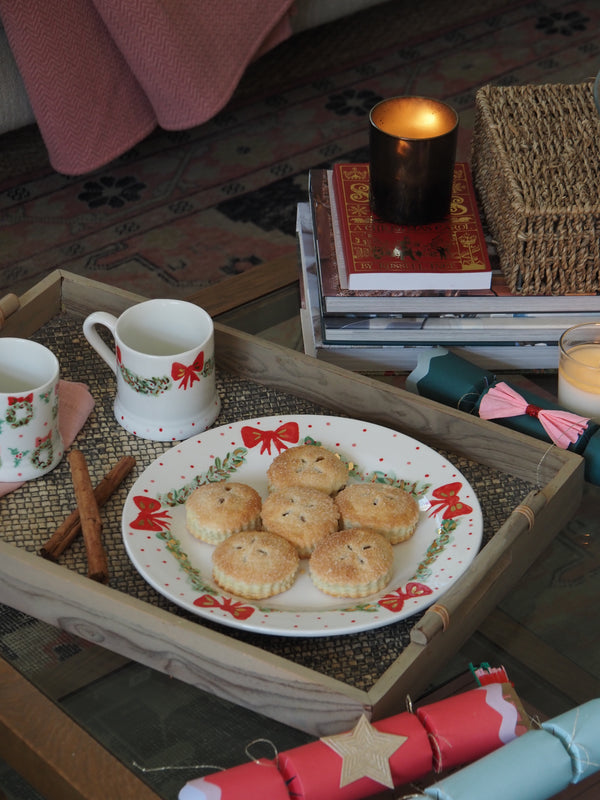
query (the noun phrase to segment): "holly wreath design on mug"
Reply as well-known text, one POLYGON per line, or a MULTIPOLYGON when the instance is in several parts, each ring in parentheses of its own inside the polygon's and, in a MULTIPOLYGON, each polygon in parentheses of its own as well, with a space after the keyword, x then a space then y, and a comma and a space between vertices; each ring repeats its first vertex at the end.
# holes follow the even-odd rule
POLYGON ((189 388, 202 377, 210 376, 214 371, 215 363, 214 357, 205 360, 204 350, 198 354, 192 364, 188 365, 175 361, 171 368, 171 375, 157 376, 146 378, 135 374, 123 364, 121 350, 117 345, 115 349, 118 368, 125 382, 137 393, 152 396, 157 396, 173 388, 175 383, 179 381, 179 385, 174 388, 185 390, 189 388))
MULTIPOLYGON (((29 463, 38 470, 46 470, 53 462, 55 453, 51 430, 44 436, 36 436, 34 450, 8 446, 7 449, 12 459, 12 467, 18 467, 25 458, 29 456, 29 463)), ((20 396, 8 396, 4 418, 0 420, 0 433, 4 424, 13 429, 24 428, 35 420, 34 391, 27 394, 20 396)), ((53 421, 58 415, 58 383, 53 388, 38 395, 38 399, 43 403, 48 404, 53 400, 51 412, 53 421)), ((0 467, 4 461, 0 452, 0 467)))
MULTIPOLYGON (((54 458, 54 449, 52 439, 52 433, 51 431, 44 437, 36 437, 35 444, 35 448, 29 459, 32 465, 41 470, 47 468, 52 462, 54 458)), ((20 450, 16 448, 9 448, 13 461, 13 466, 17 467, 25 457, 29 455, 30 450, 20 450)))
POLYGON ((118 316, 102 311, 93 312, 84 319, 83 332, 89 343, 117 377, 113 409, 116 421, 129 433, 158 441, 181 441, 210 427, 218 416, 221 404, 217 389, 213 322, 209 314, 197 304, 172 298, 155 298, 129 306, 118 316), (114 341, 114 348, 105 342, 98 332, 97 327, 105 327, 114 341))
POLYGON ((33 401, 33 393, 29 393, 28 395, 20 397, 12 396, 8 398, 8 405, 4 420, 13 428, 15 428, 27 425, 33 418, 34 414, 33 401))

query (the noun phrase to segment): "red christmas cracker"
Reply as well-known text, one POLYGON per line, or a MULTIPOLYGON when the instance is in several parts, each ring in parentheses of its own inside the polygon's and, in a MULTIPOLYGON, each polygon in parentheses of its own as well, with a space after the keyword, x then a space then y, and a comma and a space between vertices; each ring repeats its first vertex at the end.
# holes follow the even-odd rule
POLYGON ((279 757, 279 768, 286 781, 291 797, 309 800, 355 800, 381 792, 382 785, 391 788, 411 781, 418 775, 423 776, 432 770, 432 753, 427 734, 419 720, 414 714, 406 712, 373 724, 364 722, 361 730, 356 727, 352 732, 338 736, 326 737, 317 742, 281 753, 279 757), (348 774, 344 776, 344 765, 348 774), (367 726, 374 732, 369 733, 367 726), (336 742, 339 750, 335 749, 336 742))
POLYGON ((393 788, 418 780, 433 770, 437 772, 469 763, 499 748, 528 730, 527 718, 511 684, 492 683, 426 706, 414 713, 405 712, 372 724, 363 715, 352 731, 322 738, 318 741, 282 752, 275 761, 260 760, 189 782, 180 792, 179 800, 269 800, 359 800, 382 791, 384 787, 393 788))
POLYGON ((478 667, 471 666, 471 670, 474 676, 477 681, 478 685, 483 686, 492 683, 510 683, 510 681, 506 670, 503 666, 497 667, 491 667, 486 661, 478 667))
POLYGON ((524 724, 517 696, 510 684, 491 683, 474 690, 429 705, 415 711, 429 736, 434 758, 434 770, 438 772, 476 760, 527 731, 528 726, 524 724))
POLYGON ((260 759, 201 778, 190 781, 182 789, 179 794, 179 800, 225 800, 229 797, 233 800, 277 800, 290 800, 290 796, 279 770, 275 761, 260 759))

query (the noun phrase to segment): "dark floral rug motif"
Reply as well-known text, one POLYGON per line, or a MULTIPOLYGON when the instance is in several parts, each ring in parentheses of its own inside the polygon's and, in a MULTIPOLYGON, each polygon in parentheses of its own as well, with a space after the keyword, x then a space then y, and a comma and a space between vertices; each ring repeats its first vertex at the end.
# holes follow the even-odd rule
POLYGON ((137 181, 135 177, 128 175, 118 179, 110 175, 104 175, 95 180, 89 181, 84 184, 82 192, 78 195, 78 199, 87 204, 90 209, 96 209, 102 206, 107 205, 115 209, 123 208, 126 203, 140 201, 143 190, 147 188, 146 184, 137 181))
POLYGON ((231 101, 216 118, 197 128, 173 132, 159 130, 99 172, 75 178, 60 176, 49 167, 39 133, 33 128, 0 136, 0 290, 21 293, 57 267, 149 296, 185 296, 208 285, 296 251, 295 220, 297 202, 306 198, 308 170, 343 160, 368 159, 368 113, 379 99, 401 94, 421 94, 446 100, 460 112, 459 160, 469 161, 475 91, 484 84, 506 85, 551 82, 578 83, 595 75, 598 70, 600 6, 592 0, 547 0, 542 4, 493 0, 449 5, 445 0, 424 0, 413 7, 391 0, 363 12, 297 35, 250 65, 231 101))

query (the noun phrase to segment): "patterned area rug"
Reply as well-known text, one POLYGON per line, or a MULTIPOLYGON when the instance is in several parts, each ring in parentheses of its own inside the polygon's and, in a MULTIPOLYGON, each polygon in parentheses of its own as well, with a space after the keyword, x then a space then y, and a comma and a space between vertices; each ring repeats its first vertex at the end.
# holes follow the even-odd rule
POLYGON ((66 178, 50 169, 42 140, 35 126, 0 137, 0 291, 23 292, 57 267, 150 296, 185 296, 227 277, 295 251, 295 205, 305 198, 308 169, 338 161, 367 159, 368 111, 380 98, 401 94, 425 94, 449 101, 461 113, 460 160, 468 160, 475 92, 483 84, 578 83, 594 76, 598 69, 600 6, 592 0, 507 3, 497 0, 449 4, 444 0, 428 0, 412 5, 394 0, 348 18, 296 35, 250 66, 230 104, 213 120, 198 128, 177 132, 159 130, 103 170, 76 178, 66 178))

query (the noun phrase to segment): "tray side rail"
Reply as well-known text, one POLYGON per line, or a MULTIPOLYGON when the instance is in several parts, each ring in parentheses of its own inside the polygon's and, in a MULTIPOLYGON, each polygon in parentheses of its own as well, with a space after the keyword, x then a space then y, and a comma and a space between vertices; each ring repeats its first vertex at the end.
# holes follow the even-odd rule
POLYGON ((560 488, 561 502, 548 502, 555 487, 547 486, 544 490, 532 492, 522 505, 530 510, 531 514, 515 510, 475 559, 461 580, 455 583, 440 599, 437 605, 442 608, 431 607, 411 631, 411 642, 379 680, 369 695, 372 702, 374 719, 384 718, 405 702, 406 696, 419 697, 432 682, 439 667, 455 654, 475 630, 479 627, 531 565, 550 544, 559 529, 571 519, 578 507, 583 468, 582 464, 560 488))
POLYGON ((334 679, 213 630, 105 586, 0 540, 0 601, 79 637, 176 678, 210 693, 314 735, 348 730, 362 713, 372 715, 368 695, 334 679))
POLYGON ((215 329, 217 363, 222 367, 241 376, 321 404, 338 412, 391 427, 431 445, 444 448, 541 486, 545 485, 567 464, 570 472, 582 460, 580 456, 560 449, 521 433, 386 384, 332 365, 325 365, 315 359, 268 342, 257 343, 255 338, 216 324, 215 329))

